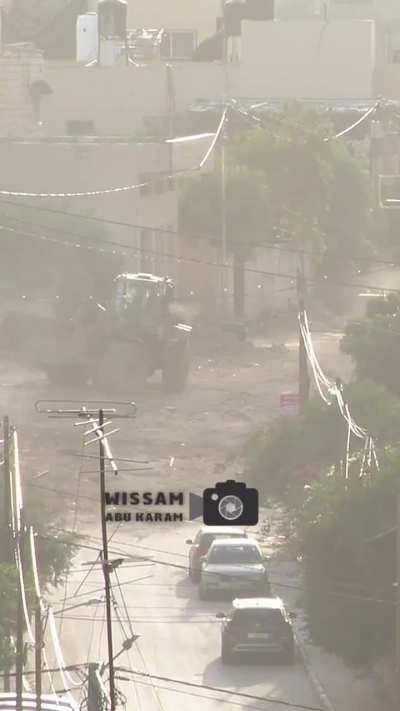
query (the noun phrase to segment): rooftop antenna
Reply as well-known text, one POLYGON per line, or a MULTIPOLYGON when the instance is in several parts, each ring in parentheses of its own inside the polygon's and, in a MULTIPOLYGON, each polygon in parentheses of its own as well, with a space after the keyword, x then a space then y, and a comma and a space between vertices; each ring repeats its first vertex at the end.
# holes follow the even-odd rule
POLYGON ((109 437, 118 432, 119 428, 107 430, 112 424, 110 417, 116 418, 135 418, 137 411, 136 403, 130 402, 94 402, 80 403, 76 401, 37 401, 35 405, 36 412, 52 417, 79 419, 73 424, 77 427, 89 424, 89 428, 83 433, 86 439, 84 447, 99 442, 100 507, 102 538, 102 564, 105 587, 107 631, 110 709, 115 711, 117 703, 115 681, 112 624, 112 602, 110 574, 113 569, 113 562, 109 560, 107 530, 106 521, 105 482, 106 462, 108 462, 114 474, 118 476, 118 468, 109 443, 109 437))

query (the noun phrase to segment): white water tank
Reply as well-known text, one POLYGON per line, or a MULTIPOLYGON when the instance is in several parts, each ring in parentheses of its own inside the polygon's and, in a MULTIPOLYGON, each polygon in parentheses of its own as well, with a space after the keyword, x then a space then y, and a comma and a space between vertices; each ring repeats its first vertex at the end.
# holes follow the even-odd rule
POLYGON ((87 63, 97 59, 98 55, 99 38, 98 33, 98 18, 97 13, 91 12, 83 15, 79 15, 77 19, 77 40, 76 44, 77 50, 77 62, 82 63, 87 63))

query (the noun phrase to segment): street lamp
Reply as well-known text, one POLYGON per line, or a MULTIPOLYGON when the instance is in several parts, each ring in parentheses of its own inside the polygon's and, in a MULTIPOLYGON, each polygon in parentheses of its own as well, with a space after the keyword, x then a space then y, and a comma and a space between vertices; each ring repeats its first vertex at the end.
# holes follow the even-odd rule
POLYGON ((80 607, 84 607, 94 605, 100 604, 105 602, 105 597, 100 597, 102 598, 92 598, 86 601, 66 608, 55 611, 54 612, 55 615, 64 614, 65 612, 70 611, 76 609, 80 607))

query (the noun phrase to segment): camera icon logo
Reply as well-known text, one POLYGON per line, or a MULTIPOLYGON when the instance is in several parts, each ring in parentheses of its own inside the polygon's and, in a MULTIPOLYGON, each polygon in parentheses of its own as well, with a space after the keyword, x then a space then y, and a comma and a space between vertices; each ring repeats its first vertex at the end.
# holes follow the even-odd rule
POLYGON ((247 488, 245 483, 237 482, 233 480, 227 480, 229 481, 216 483, 215 488, 208 488, 204 490, 203 497, 203 519, 205 524, 214 526, 223 525, 244 525, 248 526, 257 525, 259 513, 259 502, 258 491, 253 488, 247 488))

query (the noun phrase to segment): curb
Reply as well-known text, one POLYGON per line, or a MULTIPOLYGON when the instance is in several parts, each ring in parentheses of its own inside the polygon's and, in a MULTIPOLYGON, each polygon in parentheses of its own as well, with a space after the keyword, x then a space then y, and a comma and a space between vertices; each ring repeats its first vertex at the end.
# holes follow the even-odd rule
MULTIPOLYGON (((322 711, 336 711, 336 710, 323 686, 321 682, 313 670, 306 648, 299 636, 293 628, 294 638, 298 652, 300 653, 302 663, 312 685, 318 694, 322 707, 322 711)), ((265 537, 260 529, 256 532, 256 536, 261 546, 266 538, 265 537)))
POLYGON ((323 707, 323 711, 336 711, 336 710, 328 696, 322 684, 313 670, 307 652, 303 643, 294 631, 294 636, 297 648, 300 653, 303 665, 310 680, 317 692, 323 707))

